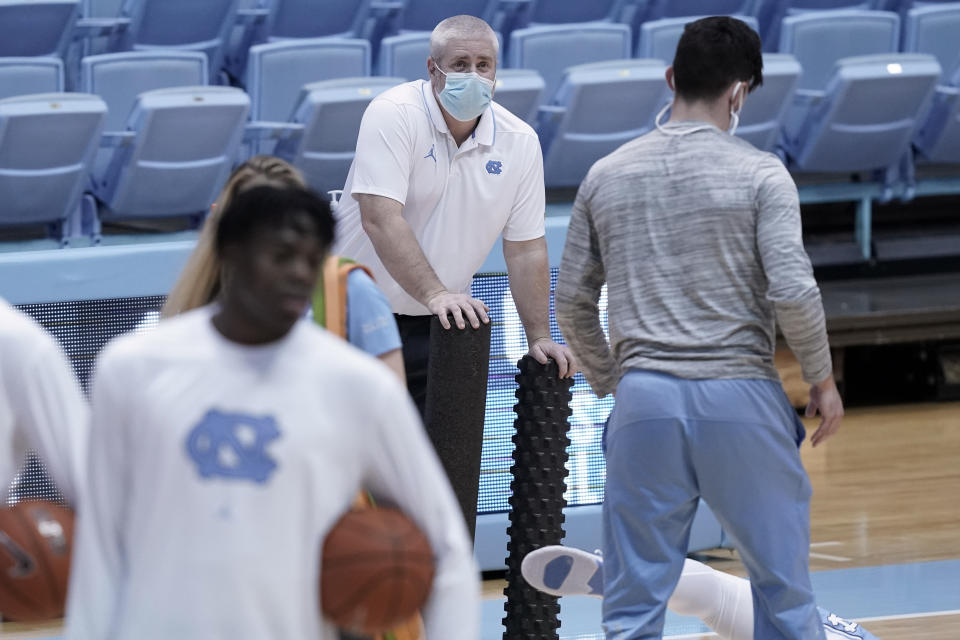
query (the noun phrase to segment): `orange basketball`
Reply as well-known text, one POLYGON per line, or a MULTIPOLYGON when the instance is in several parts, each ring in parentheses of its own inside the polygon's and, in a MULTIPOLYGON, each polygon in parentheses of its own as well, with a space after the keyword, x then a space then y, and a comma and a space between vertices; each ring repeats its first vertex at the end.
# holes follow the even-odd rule
POLYGON ((64 615, 74 527, 74 515, 71 510, 51 502, 41 501, 23 501, 10 508, 0 509, 0 614, 7 620, 31 622, 59 618, 64 615))
POLYGON ((421 609, 430 593, 434 572, 433 554, 427 538, 412 521, 399 510, 386 508, 353 509, 346 513, 330 531, 323 545, 321 569, 321 610, 330 620, 343 630, 366 635, 382 633, 404 622, 421 609))

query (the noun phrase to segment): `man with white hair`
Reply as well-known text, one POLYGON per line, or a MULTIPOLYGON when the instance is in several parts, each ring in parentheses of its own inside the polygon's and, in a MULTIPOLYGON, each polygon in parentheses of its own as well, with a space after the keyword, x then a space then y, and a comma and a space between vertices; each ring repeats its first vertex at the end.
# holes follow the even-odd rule
MULTIPOLYGON (((549 267, 545 237, 545 196, 541 150, 536 134, 529 125, 492 100, 499 42, 489 25, 477 17, 462 15, 444 19, 432 32, 427 67, 430 79, 410 82, 388 90, 372 101, 363 117, 355 155, 337 211, 338 225, 336 252, 369 266, 398 318, 409 389, 422 414, 425 407, 430 318, 436 314, 445 330, 454 323, 461 329, 489 322, 487 305, 469 295, 472 278, 500 235, 513 297, 526 333, 530 354, 542 363, 553 357, 563 378, 572 376, 577 369, 569 349, 552 341, 549 328, 549 267)), ((480 451, 462 451, 459 460, 443 459, 446 470, 462 469, 479 461, 480 451)), ((472 495, 458 495, 469 525, 476 510, 475 490, 472 495)), ((439 434, 430 433, 435 445, 439 434)))

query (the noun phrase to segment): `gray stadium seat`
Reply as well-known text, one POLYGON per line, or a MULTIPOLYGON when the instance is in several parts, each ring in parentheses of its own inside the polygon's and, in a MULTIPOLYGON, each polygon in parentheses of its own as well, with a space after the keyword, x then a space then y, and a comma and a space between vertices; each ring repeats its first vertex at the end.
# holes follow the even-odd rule
POLYGON ((196 86, 161 89, 140 94, 127 121, 126 131, 111 150, 109 160, 93 177, 93 192, 100 204, 100 219, 202 215, 215 200, 233 165, 241 141, 250 104, 248 96, 240 89, 226 87, 196 86))
POLYGON ((0 203, 0 225, 51 223, 58 228, 54 234, 65 244, 67 234, 67 219, 77 214, 82 191, 87 179, 88 171, 99 141, 107 106, 99 97, 76 93, 48 93, 22 96, 0 100, 0 203))
POLYGON ((247 71, 246 87, 252 98, 251 119, 257 121, 287 122, 292 115, 302 88, 306 84, 326 80, 367 76, 371 73, 371 48, 368 41, 360 39, 338 38, 315 38, 300 40, 285 40, 251 47, 247 71))
MULTIPOLYGON (((704 17, 703 15, 688 16, 659 19, 646 22, 641 26, 636 55, 639 58, 654 58, 664 60, 670 65, 674 58, 677 46, 686 24, 704 17)), ((732 15, 732 17, 743 21, 756 31, 760 30, 756 17, 748 15, 732 15)))
POLYGON ((235 159, 249 107, 249 99, 240 89, 201 86, 208 77, 206 56, 198 52, 142 51, 93 56, 83 60, 82 81, 85 91, 101 95, 110 107, 107 128, 93 171, 93 192, 100 204, 100 217, 109 218, 198 215, 205 212, 218 193, 235 159))
POLYGON ((207 57, 199 52, 140 51, 136 52, 119 52, 83 58, 81 72, 81 91, 100 95, 109 106, 106 131, 122 131, 139 94, 152 90, 184 86, 204 85, 208 76, 207 57))
POLYGON ((64 75, 63 62, 57 57, 10 57, 0 59, 0 99, 29 94, 54 93, 62 92, 64 87, 64 75))
POLYGON ((323 81, 308 84, 302 88, 301 96, 293 117, 293 122, 303 126, 302 134, 278 142, 274 153, 294 164, 303 173, 311 187, 322 193, 343 187, 354 155, 362 117, 368 104, 380 93, 403 82, 404 78, 378 77, 363 77, 323 81))
POLYGON ((836 61, 841 58, 899 51, 900 23, 898 15, 890 12, 849 10, 845 11, 807 13, 788 17, 783 21, 779 52, 793 54, 800 63, 802 70, 799 87, 805 90, 822 90, 833 74, 836 61))
POLYGON ((654 20, 664 18, 713 15, 733 15, 754 16, 763 0, 649 0, 649 7, 646 14, 645 20, 654 20))
POLYGON ((623 144, 653 128, 655 115, 669 101, 669 90, 664 79, 666 65, 661 60, 631 59, 577 65, 567 69, 562 85, 549 105, 542 107, 537 129, 543 149, 546 187, 573 187, 579 185, 594 162, 623 144))
POLYGON ((585 2, 581 0, 533 0, 529 10, 528 24, 532 26, 548 24, 560 24, 579 23, 595 21, 604 21, 615 22, 620 20, 622 13, 627 6, 636 4, 634 0, 596 0, 592 2, 585 2))
POLYGON ((423 31, 406 33, 385 37, 380 42, 376 74, 383 76, 400 77, 408 80, 427 79, 428 75, 426 61, 430 54, 430 32, 423 31))
POLYGON ((494 101, 529 123, 534 123, 537 115, 538 108, 541 103, 545 85, 544 80, 537 71, 530 69, 501 69, 497 71, 494 95, 494 101))
POLYGON ((79 14, 79 0, 0 0, 0 56, 6 57, 25 56, 64 56, 72 34, 73 26, 79 14))
POLYGON ((846 58, 837 61, 831 78, 817 100, 811 102, 801 126, 787 135, 786 148, 793 169, 806 172, 852 172, 896 169, 909 149, 922 106, 930 99, 940 74, 940 67, 935 58, 929 55, 892 53, 846 58))
POLYGON ((762 3, 758 14, 760 18, 761 32, 765 45, 764 51, 776 51, 781 37, 782 20, 789 16, 826 11, 851 10, 883 10, 888 8, 883 0, 777 0, 762 3))
POLYGON ((111 0, 88 0, 86 10, 91 12, 91 19, 84 22, 100 26, 106 30, 112 22, 115 28, 108 49, 112 51, 140 51, 159 50, 201 52, 207 56, 210 79, 216 79, 220 71, 227 42, 236 21, 239 0, 145 0, 125 0, 117 17, 96 17, 95 12, 109 12, 116 4, 111 0))
POLYGON ((904 30, 904 50, 930 54, 936 56, 942 68, 942 76, 933 99, 914 140, 921 162, 960 163, 960 43, 960 3, 917 7, 908 12, 904 30))
POLYGON ((549 100, 554 96, 562 81, 567 68, 576 65, 618 59, 627 59, 631 57, 631 35, 629 26, 621 24, 589 23, 590 24, 538 26, 513 31, 510 37, 510 45, 507 56, 509 68, 535 69, 545 81, 544 100, 549 100))
POLYGON ((740 123, 736 132, 737 136, 748 141, 760 150, 776 152, 782 128, 793 100, 801 70, 800 63, 790 54, 764 53, 763 85, 750 94, 740 115, 740 123))

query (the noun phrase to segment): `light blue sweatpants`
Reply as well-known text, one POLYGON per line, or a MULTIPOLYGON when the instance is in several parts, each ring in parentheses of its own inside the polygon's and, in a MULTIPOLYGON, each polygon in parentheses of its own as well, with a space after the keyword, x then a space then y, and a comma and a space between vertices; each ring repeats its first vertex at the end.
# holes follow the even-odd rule
POLYGON ((641 640, 661 638, 667 601, 679 578, 699 497, 705 499, 733 541, 750 574, 753 596, 756 640, 823 640, 824 634, 816 609, 808 572, 810 483, 800 459, 798 446, 806 432, 779 384, 765 380, 688 380, 648 371, 632 370, 621 379, 605 434, 607 473, 604 512, 604 575, 603 626, 608 640, 641 640))

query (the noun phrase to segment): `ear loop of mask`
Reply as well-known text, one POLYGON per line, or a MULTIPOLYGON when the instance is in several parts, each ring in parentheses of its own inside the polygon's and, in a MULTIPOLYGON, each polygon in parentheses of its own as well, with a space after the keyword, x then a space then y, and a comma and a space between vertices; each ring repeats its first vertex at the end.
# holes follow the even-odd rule
MULTIPOLYGON (((674 103, 672 102, 664 106, 658 113, 655 119, 655 125, 658 130, 667 135, 679 136, 713 128, 710 126, 700 126, 689 129, 666 129, 663 125, 662 120, 667 111, 671 109, 674 103)), ((731 118, 731 123, 728 129, 728 134, 733 135, 739 124, 739 109, 731 108, 730 114, 731 118)), ((733 92, 735 97, 743 82, 738 81, 735 86, 733 92)), ((736 98, 733 99, 735 104, 736 98)))
POLYGON ((731 119, 728 131, 730 135, 734 134, 739 124, 740 116, 740 112, 742 109, 742 103, 740 109, 736 109, 737 93, 743 84, 741 81, 738 81, 734 87, 733 94, 733 104, 731 105, 730 118, 731 119))

